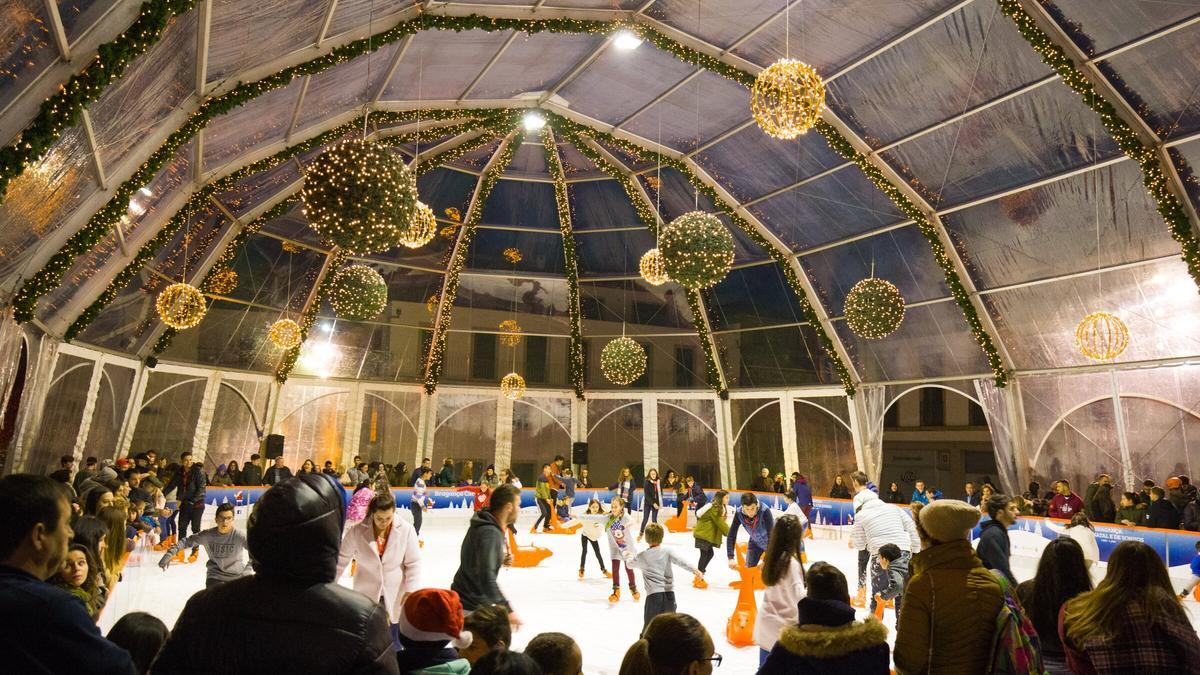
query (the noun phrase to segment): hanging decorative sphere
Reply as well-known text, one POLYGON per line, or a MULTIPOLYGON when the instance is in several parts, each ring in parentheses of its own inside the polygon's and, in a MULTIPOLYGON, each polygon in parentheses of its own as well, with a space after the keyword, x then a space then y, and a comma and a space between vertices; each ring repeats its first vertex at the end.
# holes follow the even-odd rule
POLYGON ((440 299, 439 294, 432 294, 427 298, 426 303, 426 308, 428 313, 433 314, 436 312, 440 299))
POLYGON ((411 249, 416 249, 430 242, 437 233, 437 223, 435 214, 430 207, 418 200, 412 217, 407 227, 402 230, 400 242, 405 246, 411 249))
POLYGON ((158 296, 156 300, 156 309, 162 321, 168 326, 174 329, 179 330, 190 328, 199 324, 206 314, 207 308, 204 296, 197 288, 186 283, 175 283, 164 289, 158 296))
POLYGON ((866 339, 881 339, 893 333, 902 323, 905 313, 905 302, 898 288, 886 280, 875 278, 867 278, 857 283, 846 296, 844 312, 848 326, 855 334, 866 339))
POLYGON ((666 271, 666 267, 664 259, 660 249, 656 248, 652 248, 641 257, 639 264, 640 274, 644 280, 654 286, 658 286, 668 282, 670 278, 666 271))
POLYGON ((511 400, 515 400, 523 396, 526 390, 526 384, 524 378, 515 372, 511 372, 503 377, 500 385, 502 393, 505 397, 511 400))
POLYGON ((339 318, 354 321, 367 321, 375 318, 386 308, 388 301, 388 291, 386 283, 378 272, 366 265, 351 265, 342 268, 335 273, 329 293, 329 301, 339 318))
POLYGON ((522 329, 516 320, 508 319, 500 322, 499 327, 503 334, 499 338, 499 342, 503 345, 509 347, 516 347, 521 341, 522 337, 521 333, 522 329))
POLYGON ((308 219, 314 229, 325 238, 352 253, 361 254, 386 251, 400 244, 416 210, 417 188, 414 175, 400 157, 381 145, 369 140, 353 139, 335 145, 313 161, 307 169, 302 194, 308 219))
POLYGON ((773 137, 786 140, 791 140, 805 133, 817 123, 825 106, 825 86, 823 80, 813 67, 795 59, 780 59, 759 73, 751 89, 751 109, 754 120, 763 131, 773 137))
POLYGON ((301 327, 295 321, 285 318, 277 321, 271 325, 268 334, 270 341, 277 347, 284 350, 290 350, 300 345, 302 341, 302 334, 301 327))
POLYGON ((1121 355, 1128 347, 1130 340, 1129 330, 1123 320, 1111 313, 1102 311, 1087 315, 1077 326, 1075 334, 1077 348, 1085 356, 1096 361, 1110 361, 1121 355))
POLYGON ((623 386, 628 385, 637 380, 645 371, 647 364, 647 355, 641 344, 628 337, 621 337, 613 340, 604 347, 601 353, 600 363, 603 374, 612 383, 623 386))
POLYGON ((236 289, 239 279, 237 272, 231 268, 226 268, 213 274, 205 285, 208 292, 220 295, 225 295, 236 289))
POLYGON ((722 280, 731 269, 734 257, 734 243, 732 235, 720 220, 712 214, 696 211, 692 211, 675 219, 663 229, 659 246, 667 275, 685 287, 697 289, 711 286, 722 280))

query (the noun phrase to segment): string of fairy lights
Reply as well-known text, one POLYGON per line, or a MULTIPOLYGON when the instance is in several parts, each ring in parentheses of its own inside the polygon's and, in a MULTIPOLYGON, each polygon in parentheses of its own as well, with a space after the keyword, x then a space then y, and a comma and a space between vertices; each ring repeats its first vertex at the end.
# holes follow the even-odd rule
MULTIPOLYGON (((300 76, 318 73, 421 30, 470 30, 609 34, 626 29, 661 50, 751 88, 751 112, 762 129, 777 138, 792 138, 814 127, 837 153, 850 160, 915 222, 927 239, 955 299, 1002 387, 1008 374, 932 222, 835 128, 819 119, 824 103, 824 84, 811 66, 785 57, 755 76, 679 43, 644 24, 563 19, 504 19, 472 15, 463 17, 427 16, 401 23, 381 33, 335 48, 331 53, 291 67, 257 81, 239 84, 227 93, 205 101, 130 178, 114 189, 114 195, 18 292, 13 300, 14 316, 21 321, 31 320, 37 300, 56 287, 75 261, 112 230, 135 192, 148 184, 158 170, 210 120, 300 76)), ((158 42, 170 19, 193 8, 195 0, 148 0, 129 29, 99 49, 98 57, 44 103, 38 114, 13 144, 0 149, 0 201, 10 182, 43 156, 90 102, 96 101, 132 60, 158 42)), ((1099 117, 1120 148, 1141 167, 1145 186, 1181 248, 1191 277, 1200 285, 1200 246, 1180 199, 1173 193, 1159 154, 1142 140, 1069 57, 1037 25, 1016 0, 997 0, 1002 11, 1013 20, 1022 36, 1099 117)), ((159 249, 215 190, 203 196, 198 190, 179 213, 136 254, 98 299, 74 321, 64 337, 74 338, 159 249)), ((782 266, 803 307, 812 310, 791 269, 782 266)), ((696 189, 723 208, 712 187, 701 184, 696 189)), ((848 392, 853 389, 843 363, 833 358, 848 392)), ((669 275, 672 256, 660 253, 663 271, 669 275)), ((656 260, 652 255, 647 263, 651 278, 658 278, 656 260)), ((726 213, 740 230, 746 222, 734 213, 726 213)), ((833 357, 832 343, 822 329, 823 345, 833 357)), ((407 203, 408 190, 401 186, 401 203, 407 203)), ((425 226, 432 211, 421 213, 425 226)), ((691 283, 705 281, 702 276, 689 279, 691 283)), ((617 147, 629 142, 611 139, 617 147)), ((691 180, 691 172, 677 166, 691 180)), ((415 182, 411 191, 415 209, 415 182)), ((415 223, 411 217, 398 222, 415 223)))
POLYGON ((583 399, 584 393, 584 347, 582 337, 576 245, 564 171, 552 128, 546 126, 541 129, 541 139, 546 163, 553 181, 556 205, 564 254, 564 264, 567 281, 570 320, 569 369, 571 384, 577 398, 583 399))

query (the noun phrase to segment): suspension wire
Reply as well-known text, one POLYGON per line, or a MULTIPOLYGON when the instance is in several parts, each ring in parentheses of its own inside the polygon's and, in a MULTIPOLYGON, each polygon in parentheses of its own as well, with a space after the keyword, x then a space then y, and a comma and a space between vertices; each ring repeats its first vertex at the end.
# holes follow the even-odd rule
POLYGON ((372 0, 369 6, 368 39, 367 50, 367 71, 364 83, 364 106, 363 129, 362 136, 365 140, 367 136, 369 114, 371 105, 369 93, 371 78, 371 69, 373 30, 374 0, 372 0))

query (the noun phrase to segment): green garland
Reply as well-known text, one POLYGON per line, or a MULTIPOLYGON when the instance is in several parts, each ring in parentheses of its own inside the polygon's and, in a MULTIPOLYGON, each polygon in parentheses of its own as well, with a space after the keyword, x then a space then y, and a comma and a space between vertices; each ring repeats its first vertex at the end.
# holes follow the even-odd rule
POLYGON ((347 251, 337 250, 332 253, 330 258, 319 279, 315 281, 317 290, 312 299, 304 308, 299 322, 301 330, 301 340, 299 345, 286 351, 276 371, 275 378, 277 382, 281 384, 285 383, 294 367, 308 334, 315 322, 319 308, 333 286, 335 276, 334 271, 342 266, 348 256, 347 251))
MULTIPOLYGON (((206 201, 218 192, 231 188, 242 178, 275 167, 293 157, 336 139, 360 127, 357 122, 351 122, 289 147, 272 156, 255 162, 204 186, 190 197, 181 209, 174 214, 160 231, 140 248, 133 258, 110 282, 98 298, 85 308, 64 333, 64 340, 69 342, 79 335, 139 272, 175 235, 191 216, 198 212, 206 201)), ((439 137, 448 131, 461 133, 479 128, 496 128, 497 120, 504 121, 506 116, 490 115, 446 127, 430 128, 386 139, 393 144, 403 144, 414 140, 439 137)), ((24 292, 44 273, 45 269, 26 282, 14 303, 18 312, 27 312, 31 319, 37 298, 24 292)), ((398 121, 406 118, 398 113, 384 113, 385 121, 398 121)), ((74 261, 76 256, 72 255, 58 276, 61 277, 74 261)))
MULTIPOLYGON (((452 248, 447 268, 443 292, 440 299, 441 307, 430 343, 424 387, 428 394, 435 393, 443 369, 447 334, 450 324, 453 306, 456 298, 460 275, 466 264, 467 256, 476 228, 482 217, 483 208, 492 190, 523 140, 523 132, 518 130, 495 159, 491 167, 480 179, 475 202, 463 222, 457 246, 452 248)), ((512 123, 517 121, 513 116, 512 123)))
POLYGON ((1052 68, 1067 86, 1077 93, 1085 105, 1098 115, 1103 125, 1125 155, 1137 163, 1142 172, 1143 184, 1156 203, 1157 210, 1167 224, 1172 236, 1181 245, 1181 255, 1194 281, 1200 289, 1200 243, 1179 197, 1171 191, 1171 183, 1155 148, 1144 144, 1135 129, 1122 118, 1111 103, 1103 97, 1088 78, 1053 40, 1037 26, 1035 21, 1016 0, 997 0, 1001 10, 1015 23, 1020 33, 1039 55, 1044 63, 1052 68))
POLYGON ((571 384, 577 398, 584 399, 584 349, 581 331, 580 302, 576 248, 564 171, 552 131, 547 127, 542 130, 541 138, 547 165, 554 183, 554 188, 564 254, 565 266, 568 288, 568 298, 570 318, 570 340, 569 351, 571 384))
MULTIPOLYGON (((565 135, 585 157, 621 185, 630 200, 643 224, 657 237, 659 223, 657 215, 635 185, 632 178, 610 162, 603 156, 581 139, 577 133, 571 132, 565 135)), ((691 309, 693 327, 697 334, 705 357, 707 381, 710 387, 722 398, 728 398, 728 391, 721 376, 714 351, 714 344, 703 316, 699 292, 694 289, 684 288, 691 309)), ((550 125, 556 125, 561 118, 555 117, 550 120, 550 125)))
MULTIPOLYGON (((205 289, 213 277, 225 269, 231 267, 241 247, 247 242, 251 235, 257 232, 268 222, 283 215, 297 204, 295 200, 289 199, 275 205, 246 225, 239 232, 226 246, 221 254, 200 283, 199 288, 205 289)), ((174 328, 167 327, 156 342, 153 348, 153 354, 160 355, 169 347, 178 332, 174 328)))
MULTIPOLYGON (((668 157, 658 155, 635 144, 605 133, 590 129, 555 114, 548 119, 561 125, 577 136, 581 135, 593 137, 638 158, 652 157, 669 167, 681 173, 696 189, 713 203, 744 234, 768 254, 779 266, 788 285, 799 302, 803 316, 814 330, 842 385, 849 396, 854 396, 855 388, 850 373, 812 306, 789 260, 788 254, 776 247, 724 201, 715 189, 698 178, 684 162, 668 157)), ((585 142, 576 145, 593 163, 599 155, 590 149, 585 142)), ((715 360, 706 354, 706 359, 715 360)))
POLYGON ((11 144, 0 149, 0 204, 4 200, 9 184, 29 166, 44 156, 65 130, 78 123, 84 109, 101 96, 107 86, 121 77, 130 63, 158 42, 173 18, 192 9, 197 0, 148 0, 141 5, 138 16, 124 32, 112 41, 99 46, 97 55, 77 74, 71 76, 54 95, 43 101, 35 117, 11 144))

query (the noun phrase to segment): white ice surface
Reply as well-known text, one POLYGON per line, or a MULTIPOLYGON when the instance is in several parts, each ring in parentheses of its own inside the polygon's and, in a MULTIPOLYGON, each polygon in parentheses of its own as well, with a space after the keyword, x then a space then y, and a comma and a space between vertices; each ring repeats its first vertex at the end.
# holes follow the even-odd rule
MULTIPOLYGON (((585 674, 616 674, 625 649, 637 638, 643 623, 643 602, 633 602, 622 572, 622 599, 614 605, 608 602, 612 582, 601 575, 589 546, 586 578, 578 579, 580 544, 578 535, 528 534, 536 513, 529 508, 518 523, 518 543, 548 547, 555 553, 535 568, 502 569, 498 582, 525 625, 513 637, 514 647, 519 650, 538 633, 557 630, 573 636, 582 647, 585 674)), ((165 573, 155 565, 162 554, 149 550, 133 552, 122 580, 101 618, 100 627, 105 633, 120 616, 131 611, 147 611, 172 626, 190 595, 204 587, 204 550, 195 564, 173 565, 165 573)), ((721 675, 755 673, 758 662, 758 648, 735 648, 725 640, 725 624, 737 600, 737 591, 727 586, 737 575, 727 567, 722 553, 718 553, 708 568, 708 590, 693 589, 691 574, 676 567, 675 592, 679 611, 694 615, 707 627, 724 662, 717 672, 721 675)), ((422 535, 422 586, 448 588, 458 565, 459 549, 471 512, 456 509, 426 513, 422 535)), ((858 556, 837 528, 816 528, 816 539, 807 540, 808 561, 825 560, 843 569, 853 588, 858 556)), ((691 533, 667 534, 666 543, 694 561, 698 556, 691 533)), ((1014 557, 1014 571, 1020 580, 1032 576, 1035 560, 1014 557)), ((1185 602, 1194 625, 1200 628, 1200 610, 1194 601, 1185 602)), ((884 614, 890 641, 894 638, 895 615, 890 609, 884 614)), ((213 507, 205 514, 204 527, 212 526, 213 507)), ((244 529, 244 513, 237 519, 237 526, 244 529)), ((350 586, 348 575, 339 582, 350 586)), ((606 556, 606 546, 601 542, 601 553, 606 556)))

